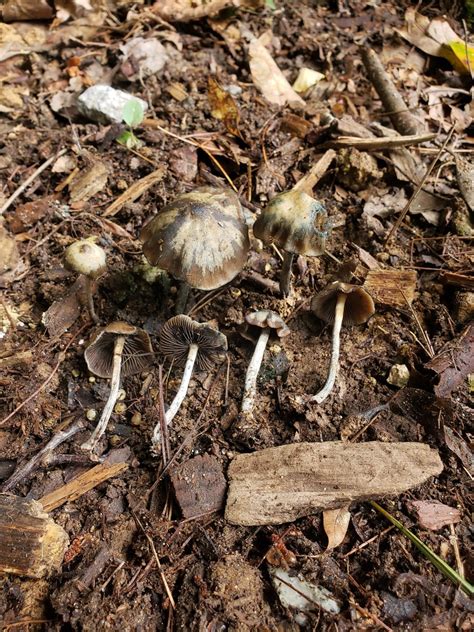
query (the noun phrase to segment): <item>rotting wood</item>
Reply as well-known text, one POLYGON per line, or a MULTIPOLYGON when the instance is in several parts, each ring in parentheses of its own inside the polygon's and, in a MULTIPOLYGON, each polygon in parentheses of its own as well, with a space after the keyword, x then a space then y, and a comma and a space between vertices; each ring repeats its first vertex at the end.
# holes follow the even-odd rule
POLYGON ((60 567, 69 542, 68 536, 62 527, 54 522, 44 511, 42 506, 34 500, 28 500, 9 494, 0 494, 0 572, 8 573, 35 578, 42 578, 60 567))
POLYGON ((110 217, 116 215, 125 204, 136 200, 152 186, 158 182, 161 181, 165 173, 164 167, 159 167, 159 168, 134 183, 111 204, 102 215, 102 217, 110 217))
POLYGON ((128 468, 127 463, 122 462, 113 464, 102 463, 75 477, 68 483, 38 499, 45 511, 51 511, 59 507, 66 502, 75 500, 104 481, 119 474, 128 468))
POLYGON ((325 509, 340 507, 352 502, 397 495, 421 484, 442 471, 443 466, 437 451, 425 444, 372 442, 354 444, 337 442, 289 444, 235 457, 228 470, 229 488, 225 517, 232 524, 250 526, 287 523, 325 509))
POLYGON ((440 275, 440 281, 448 285, 454 285, 469 290, 474 290, 474 276, 471 276, 459 273, 451 272, 447 271, 443 271, 440 275))
POLYGON ((407 304, 411 305, 415 297, 415 293, 417 284, 417 274, 415 270, 387 269, 369 270, 363 286, 371 295, 375 301, 384 305, 395 307, 406 308, 407 304))

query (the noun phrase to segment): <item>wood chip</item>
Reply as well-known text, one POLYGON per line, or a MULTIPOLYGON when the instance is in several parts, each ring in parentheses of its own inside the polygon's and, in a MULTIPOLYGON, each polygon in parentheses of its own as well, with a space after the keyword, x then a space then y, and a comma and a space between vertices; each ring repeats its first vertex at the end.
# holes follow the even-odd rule
POLYGON ((189 460, 172 470, 170 476, 176 499, 181 509, 184 519, 223 509, 227 485, 220 462, 214 457, 206 454, 189 460))
POLYGON ((474 290, 474 276, 464 275, 466 274, 456 273, 447 271, 440 274, 440 281, 448 285, 454 285, 466 289, 470 290, 474 290))
POLYGON ((80 172, 69 184, 70 200, 72 204, 82 203, 87 201, 105 188, 108 178, 108 170, 106 165, 102 162, 96 161, 88 167, 80 172))
POLYGON ((419 501, 410 501, 409 506, 416 512, 419 525, 424 528, 434 531, 436 531, 447 525, 458 523, 461 519, 461 515, 458 509, 445 505, 437 501, 428 501, 423 500, 419 501))
POLYGON ((40 503, 7 494, 0 494, 0 572, 8 573, 35 578, 41 578, 60 568, 69 541, 68 536, 62 527, 54 522, 44 511, 40 503))
POLYGON ((117 475, 129 468, 126 462, 112 464, 102 463, 75 477, 68 483, 40 498, 38 502, 42 505, 45 511, 51 511, 57 508, 66 502, 75 500, 87 492, 108 479, 117 475))
POLYGON ((320 146, 324 148, 340 149, 349 147, 366 151, 379 151, 401 147, 405 147, 415 145, 435 139, 438 135, 434 133, 429 134, 371 138, 363 138, 348 136, 341 136, 338 138, 327 142, 320 146))
POLYGON ((231 524, 250 526, 287 523, 322 510, 340 507, 353 502, 400 494, 423 483, 431 477, 439 474, 444 469, 437 451, 422 443, 396 443, 370 442, 359 444, 351 444, 340 442, 290 444, 236 456, 230 464, 228 475, 230 481, 225 516, 231 524))
POLYGON ((386 305, 396 307, 406 308, 411 305, 415 297, 415 293, 417 282, 417 273, 413 270, 383 269, 369 271, 363 286, 371 295, 376 302, 386 305))
POLYGON ((102 217, 108 217, 116 215, 125 204, 136 200, 146 191, 152 186, 158 182, 163 178, 165 171, 164 167, 159 167, 158 169, 139 180, 132 185, 111 204, 102 215, 102 217))
POLYGON ((440 352, 428 362, 425 366, 436 372, 440 377, 439 382, 434 389, 437 396, 443 398, 448 397, 454 389, 458 387, 468 374, 474 373, 474 323, 470 323, 459 336, 443 346, 440 352))

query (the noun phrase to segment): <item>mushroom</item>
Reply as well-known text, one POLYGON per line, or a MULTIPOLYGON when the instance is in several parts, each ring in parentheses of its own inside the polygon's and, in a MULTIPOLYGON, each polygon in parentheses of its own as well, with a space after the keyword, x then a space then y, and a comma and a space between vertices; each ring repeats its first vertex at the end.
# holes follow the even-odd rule
MULTIPOLYGON (((210 370, 215 362, 221 361, 225 358, 228 346, 226 336, 207 324, 197 322, 185 315, 178 315, 168 320, 162 327, 160 333, 160 350, 166 357, 174 362, 179 366, 184 366, 181 383, 177 392, 166 413, 166 424, 169 425, 177 413, 186 396, 194 365, 199 369, 210 370)), ((160 444, 160 424, 156 424, 153 433, 152 442, 155 448, 160 444)))
POLYGON ((259 329, 259 334, 254 351, 247 370, 245 379, 244 392, 241 407, 241 413, 247 415, 251 414, 254 407, 256 392, 257 379, 260 368, 268 340, 272 334, 279 338, 285 337, 291 333, 289 329, 283 320, 277 313, 270 310, 259 310, 246 315, 245 320, 251 327, 259 329))
POLYGON ((153 352, 149 336, 145 331, 141 329, 122 321, 117 321, 111 323, 96 333, 83 354, 89 371, 100 377, 111 379, 110 393, 97 426, 88 440, 80 446, 85 450, 93 451, 98 441, 105 431, 111 415, 119 393, 121 378, 142 372, 151 365, 153 352))
POLYGON ((253 229, 254 235, 266 244, 273 243, 284 250, 283 262, 280 278, 280 289, 283 296, 289 295, 291 288, 291 270, 294 254, 313 256, 318 256, 324 253, 326 241, 330 231, 330 226, 324 206, 303 190, 295 188, 287 192, 275 196, 262 212, 255 222, 253 229))
POLYGON ((140 238, 143 243, 143 251, 150 264, 165 270, 177 279, 183 281, 181 292, 183 309, 190 286, 202 290, 212 290, 228 283, 241 271, 246 261, 249 248, 248 230, 244 214, 237 195, 232 190, 205 186, 180 195, 161 209, 159 213, 142 229, 140 238))
POLYGON ((94 242, 94 237, 74 242, 66 248, 64 256, 64 263, 66 268, 70 270, 78 273, 84 277, 87 306, 91 317, 94 322, 98 323, 99 319, 95 311, 93 297, 93 281, 105 271, 106 267, 106 254, 104 250, 94 242))
POLYGON ((334 281, 312 298, 311 309, 319 318, 328 323, 333 323, 331 360, 327 380, 322 389, 310 399, 319 403, 324 401, 333 388, 339 367, 340 333, 342 324, 352 325, 365 323, 375 312, 375 306, 372 298, 362 287, 339 281, 334 281))

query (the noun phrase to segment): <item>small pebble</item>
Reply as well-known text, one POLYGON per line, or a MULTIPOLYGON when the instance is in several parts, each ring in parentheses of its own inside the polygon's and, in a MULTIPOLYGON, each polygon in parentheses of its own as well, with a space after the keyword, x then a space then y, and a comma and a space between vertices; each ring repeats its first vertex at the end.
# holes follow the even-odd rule
POLYGON ((114 410, 114 412, 118 414, 122 414, 126 411, 127 407, 125 403, 121 402, 119 402, 115 405, 114 410))
POLYGON ((81 114, 93 121, 104 124, 113 123, 121 123, 123 118, 123 111, 124 107, 129 101, 134 100, 138 101, 141 105, 144 112, 149 108, 145 101, 124 91, 115 89, 110 86, 98 84, 90 87, 81 94, 77 100, 77 106, 81 114))
POLYGON ((96 380, 95 376, 90 376, 88 379, 89 383, 95 383, 96 381, 96 380))
POLYGON ((142 421, 142 416, 140 412, 136 412, 132 415, 131 420, 131 424, 135 426, 137 426, 141 425, 142 421))
POLYGON ((76 378, 80 376, 80 371, 76 369, 73 369, 71 372, 72 376, 76 378))
POLYGON ((406 386, 409 380, 410 376, 409 370, 407 366, 403 364, 397 364, 392 366, 388 375, 387 380, 388 383, 399 388, 402 388, 406 386))
POLYGON ((96 419, 97 415, 97 411, 94 409, 88 409, 86 412, 86 417, 89 421, 93 421, 96 419))

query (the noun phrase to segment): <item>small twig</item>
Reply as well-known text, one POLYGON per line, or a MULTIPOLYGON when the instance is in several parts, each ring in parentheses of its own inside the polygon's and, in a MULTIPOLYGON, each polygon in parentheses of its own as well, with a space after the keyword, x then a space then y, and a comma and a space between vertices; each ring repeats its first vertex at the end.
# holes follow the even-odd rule
POLYGON ((461 577, 465 578, 464 570, 464 566, 460 554, 457 537, 455 529, 454 524, 450 523, 450 530, 451 534, 449 538, 450 542, 453 547, 456 563, 458 573, 461 577))
POLYGON ((390 137, 363 138, 348 136, 341 136, 336 139, 324 143, 321 147, 328 147, 337 149, 349 147, 366 151, 378 151, 386 149, 390 149, 415 145, 435 139, 437 136, 436 132, 431 134, 398 136, 390 137))
POLYGON ((357 604, 351 597, 348 602, 363 616, 370 619, 379 626, 388 632, 393 632, 393 629, 388 626, 380 619, 374 614, 357 604))
POLYGON ((0 209, 0 215, 2 215, 11 205, 27 188, 34 180, 56 160, 63 155, 69 150, 63 149, 58 152, 45 161, 42 165, 36 169, 30 177, 26 179, 24 183, 9 197, 0 209))
POLYGON ((160 363, 159 368, 159 383, 158 406, 159 419, 161 432, 161 446, 163 466, 165 467, 169 461, 171 452, 170 447, 168 425, 166 421, 166 413, 164 400, 163 377, 162 365, 160 363))
POLYGON ((429 337, 427 333, 424 328, 423 328, 416 312, 409 301, 404 291, 400 287, 399 290, 403 297, 408 307, 412 314, 418 328, 424 340, 426 345, 426 349, 430 358, 433 358, 435 354, 433 346, 429 337))
POLYGON ((87 326, 87 324, 84 324, 65 346, 64 350, 59 353, 58 360, 52 371, 46 380, 25 400, 19 405, 6 417, 0 421, 0 427, 13 417, 31 401, 47 386, 59 369, 66 356, 66 352, 74 341, 87 326))
POLYGON ((341 557, 345 558, 349 557, 358 552, 376 540, 382 537, 388 533, 395 528, 393 525, 384 530, 380 533, 378 533, 372 537, 352 549, 341 557))
POLYGON ((423 187, 426 181, 451 138, 455 127, 453 124, 443 144, 436 155, 426 171, 423 177, 410 198, 401 212, 397 220, 390 231, 385 241, 386 245, 394 235, 395 235, 416 198, 423 187))
POLYGON ((295 185, 292 190, 296 190, 303 191, 309 195, 312 195, 312 191, 315 186, 324 175, 336 156, 336 152, 329 148, 316 164, 311 167, 307 174, 304 175, 295 185))
POLYGON ((24 479, 39 467, 40 463, 50 455, 54 449, 69 439, 83 429, 85 425, 84 421, 80 420, 65 430, 61 431, 54 435, 48 443, 32 458, 25 464, 17 468, 9 478, 5 481, 1 487, 2 492, 6 492, 16 487, 20 481, 24 479))

